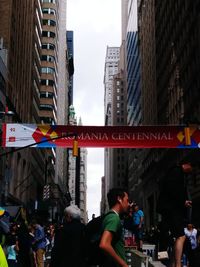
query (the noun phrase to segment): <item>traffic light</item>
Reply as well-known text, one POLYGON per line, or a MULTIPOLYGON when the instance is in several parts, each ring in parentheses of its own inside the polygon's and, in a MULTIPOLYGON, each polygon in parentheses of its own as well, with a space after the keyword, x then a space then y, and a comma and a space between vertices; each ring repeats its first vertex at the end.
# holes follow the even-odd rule
POLYGON ((50 185, 46 184, 45 186, 44 184, 43 191, 43 200, 46 200, 50 198, 50 185))

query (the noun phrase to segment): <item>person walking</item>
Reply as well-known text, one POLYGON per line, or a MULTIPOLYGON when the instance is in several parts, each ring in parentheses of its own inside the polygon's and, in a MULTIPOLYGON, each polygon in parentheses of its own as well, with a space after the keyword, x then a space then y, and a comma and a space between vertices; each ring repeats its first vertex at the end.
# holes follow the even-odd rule
POLYGON ((44 258, 46 245, 46 241, 44 229, 38 222, 37 220, 33 220, 32 222, 32 226, 34 229, 34 239, 33 243, 32 243, 35 248, 35 255, 36 257, 37 267, 44 267, 44 258))
POLYGON ((68 266, 73 267, 85 267, 85 225, 81 222, 80 218, 81 212, 79 208, 75 205, 72 205, 65 208, 64 213, 64 222, 63 227, 59 229, 55 234, 54 242, 54 246, 52 249, 50 267, 64 267, 68 266))
POLYGON ((105 260, 102 267, 128 267, 127 263, 126 263, 124 243, 122 234, 123 232, 122 224, 120 219, 120 215, 122 215, 128 211, 129 205, 129 197, 127 191, 123 189, 119 188, 113 188, 108 192, 107 197, 110 210, 108 214, 104 218, 102 228, 102 234, 99 247, 105 252, 105 260))
POLYGON ((192 223, 188 223, 187 225, 188 226, 184 228, 184 234, 185 232, 186 240, 184 246, 186 251, 184 251, 189 261, 189 263, 190 267, 196 266, 195 265, 194 261, 195 255, 195 251, 197 247, 197 230, 192 223))
POLYGON ((166 242, 166 233, 170 231, 172 235, 175 239, 174 248, 174 257, 172 267, 181 267, 181 260, 183 249, 184 244, 186 237, 184 233, 184 229, 187 215, 191 213, 187 210, 192 208, 192 202, 189 198, 187 187, 186 178, 186 173, 192 173, 192 168, 191 164, 187 163, 180 166, 173 166, 168 172, 163 182, 157 204, 157 212, 161 214, 162 216, 160 249, 165 250, 168 248, 165 246, 166 242))
POLYGON ((14 223, 10 226, 10 232, 8 236, 7 237, 7 242, 6 240, 7 248, 7 258, 8 266, 11 267, 16 267, 20 266, 18 264, 17 255, 19 251, 19 247, 17 233, 17 225, 18 224, 14 223))

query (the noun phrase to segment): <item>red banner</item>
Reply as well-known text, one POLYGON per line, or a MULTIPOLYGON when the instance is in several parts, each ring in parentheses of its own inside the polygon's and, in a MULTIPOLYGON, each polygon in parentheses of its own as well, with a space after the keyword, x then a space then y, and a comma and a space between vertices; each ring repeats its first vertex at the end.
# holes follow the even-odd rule
POLYGON ((119 148, 195 148, 200 148, 200 131, 198 127, 169 126, 137 126, 133 127, 127 126, 79 126, 45 125, 19 124, 6 124, 4 128, 3 139, 3 144, 7 147, 22 147, 26 146, 41 147, 73 147, 73 139, 78 139, 78 147, 96 147, 119 148))

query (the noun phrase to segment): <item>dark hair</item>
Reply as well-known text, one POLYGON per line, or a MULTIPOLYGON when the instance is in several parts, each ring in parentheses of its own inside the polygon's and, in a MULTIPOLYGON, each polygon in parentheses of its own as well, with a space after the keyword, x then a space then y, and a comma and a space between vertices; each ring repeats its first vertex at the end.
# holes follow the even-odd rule
POLYGON ((125 195, 126 192, 128 195, 128 191, 126 189, 120 188, 113 188, 111 189, 110 189, 107 195, 108 203, 109 204, 109 208, 111 208, 116 204, 117 204, 118 197, 122 198, 122 200, 125 195))

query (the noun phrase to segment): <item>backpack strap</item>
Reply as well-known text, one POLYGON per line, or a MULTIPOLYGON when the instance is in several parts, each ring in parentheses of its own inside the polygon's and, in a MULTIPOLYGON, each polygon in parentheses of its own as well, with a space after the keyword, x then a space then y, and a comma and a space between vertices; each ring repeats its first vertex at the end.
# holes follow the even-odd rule
MULTIPOLYGON (((119 231, 115 233, 113 233, 113 236, 112 245, 114 245, 120 240, 121 236, 122 235, 118 234, 119 231)), ((103 217, 103 219, 110 214, 114 214, 118 215, 112 210, 108 211, 103 217)))

